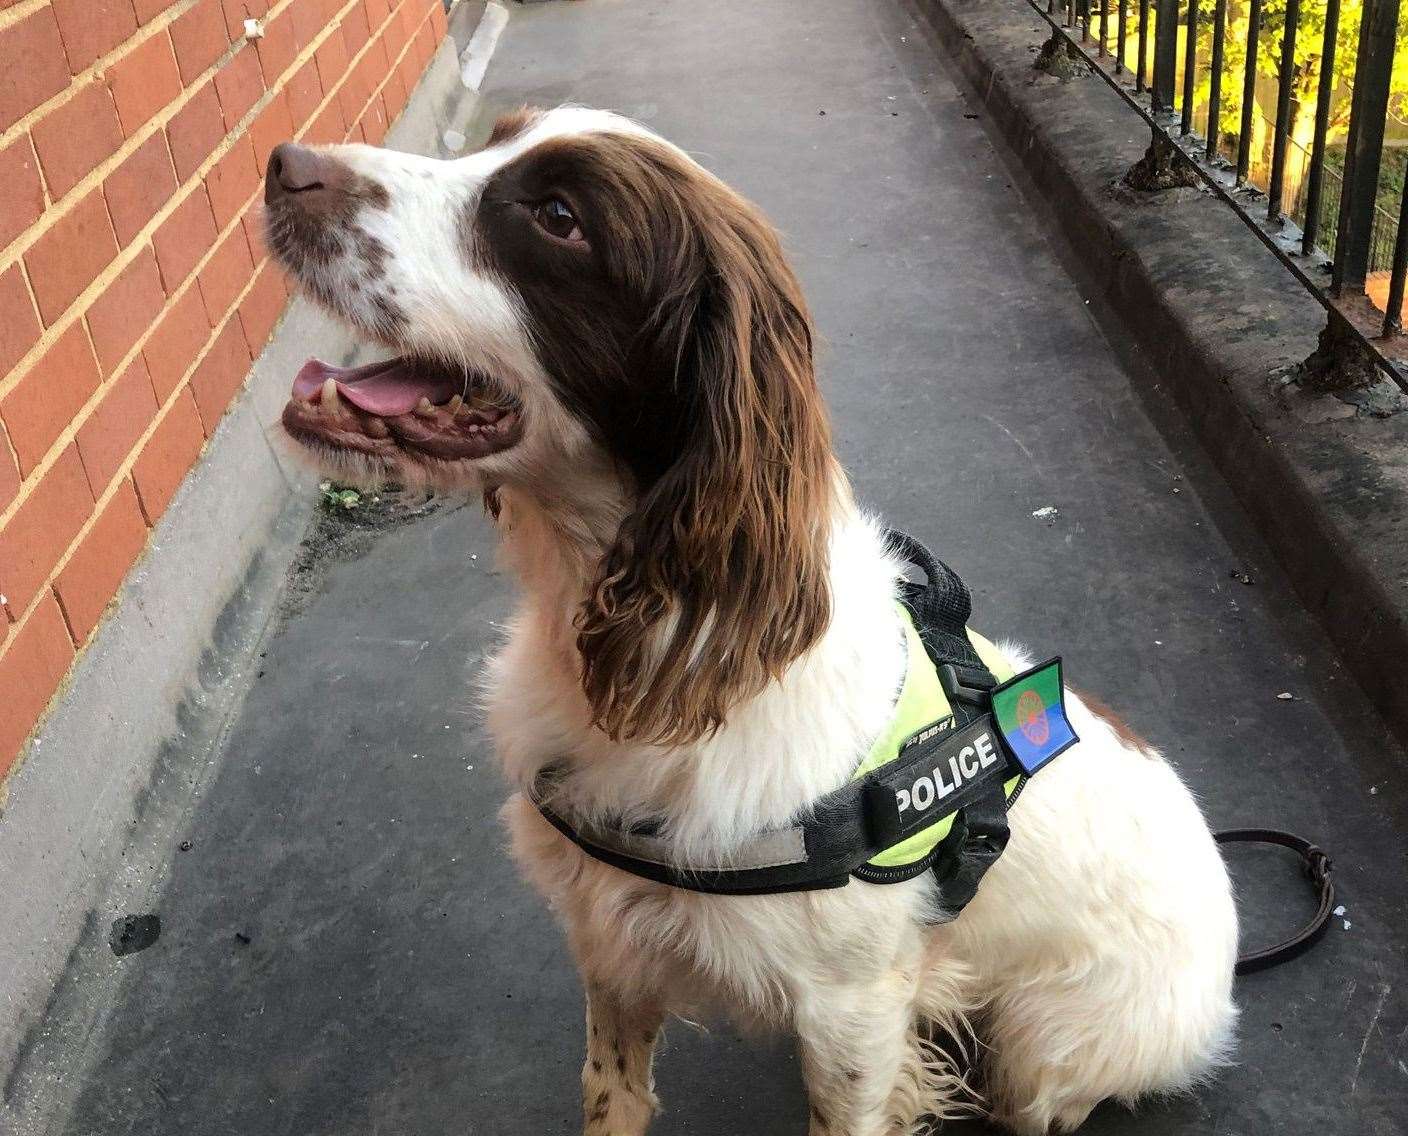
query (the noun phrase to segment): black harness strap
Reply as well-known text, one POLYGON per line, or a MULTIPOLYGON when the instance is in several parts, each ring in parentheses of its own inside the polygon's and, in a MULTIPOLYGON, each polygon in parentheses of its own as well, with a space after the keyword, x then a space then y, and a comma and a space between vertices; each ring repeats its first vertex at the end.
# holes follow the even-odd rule
MULTIPOLYGON (((956 916, 976 892, 983 874, 1000 855, 1008 838, 1004 777, 994 776, 975 786, 954 816, 950 832, 927 856, 898 868, 875 868, 867 862, 896 842, 873 805, 876 794, 893 802, 894 792, 878 782, 880 773, 902 770, 913 755, 900 755, 886 766, 825 796, 792 828, 763 834, 748 851, 748 862, 685 866, 671 860, 668 847, 648 825, 632 830, 594 824, 590 818, 575 815, 567 802, 555 799, 554 784, 564 770, 558 765, 542 771, 530 794, 541 814, 560 832, 593 857, 632 874, 683 889, 716 894, 750 895, 831 888, 845 885, 852 876, 873 883, 898 883, 934 869, 941 888, 940 906, 948 917, 956 916)), ((948 696, 955 720, 954 734, 969 725, 987 721, 988 693, 997 683, 974 649, 966 633, 972 598, 958 575, 907 535, 892 530, 886 535, 892 547, 927 576, 924 583, 901 581, 901 597, 948 696)))

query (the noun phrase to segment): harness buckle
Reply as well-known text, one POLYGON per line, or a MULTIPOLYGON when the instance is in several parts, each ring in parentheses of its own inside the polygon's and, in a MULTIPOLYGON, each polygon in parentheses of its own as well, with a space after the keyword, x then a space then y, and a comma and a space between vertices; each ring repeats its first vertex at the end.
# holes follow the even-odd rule
POLYGON ((991 690, 998 685, 997 677, 987 670, 950 663, 944 663, 936 668, 939 680, 951 702, 962 702, 965 706, 981 711, 987 710, 991 690))

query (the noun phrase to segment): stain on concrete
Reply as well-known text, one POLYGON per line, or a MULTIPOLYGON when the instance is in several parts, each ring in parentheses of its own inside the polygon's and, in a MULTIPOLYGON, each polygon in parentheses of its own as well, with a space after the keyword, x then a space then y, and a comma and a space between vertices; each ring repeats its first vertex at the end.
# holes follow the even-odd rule
POLYGON ((161 933, 161 918, 156 912, 123 916, 114 921, 109 932, 108 943, 115 957, 124 957, 147 949, 156 943, 161 933))

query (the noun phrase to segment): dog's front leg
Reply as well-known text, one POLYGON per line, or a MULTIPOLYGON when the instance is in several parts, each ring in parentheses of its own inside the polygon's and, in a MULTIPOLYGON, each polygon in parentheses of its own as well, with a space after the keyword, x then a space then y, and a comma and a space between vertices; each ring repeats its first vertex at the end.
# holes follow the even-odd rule
POLYGON ((872 984, 814 990, 796 1006, 794 1017, 810 1108, 809 1136, 884 1136, 908 1131, 907 1118, 896 1116, 896 1091, 914 1058, 913 1007, 907 982, 881 982, 872 984))
POLYGON ((587 984, 587 1055, 582 1074, 584 1117, 584 1136, 643 1136, 658 1106, 653 1084, 652 1064, 654 1047, 663 1016, 659 1006, 652 1001, 627 1001, 602 985, 587 984))

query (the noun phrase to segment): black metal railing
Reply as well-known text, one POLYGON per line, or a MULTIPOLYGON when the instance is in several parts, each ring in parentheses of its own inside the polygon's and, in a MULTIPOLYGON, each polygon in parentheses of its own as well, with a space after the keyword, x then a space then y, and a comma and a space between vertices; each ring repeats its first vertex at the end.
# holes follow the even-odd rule
POLYGON ((1408 90, 1393 90, 1394 60, 1399 38, 1400 0, 1030 0, 1033 6, 1148 123, 1154 132, 1154 151, 1180 154, 1328 310, 1333 339, 1364 353, 1408 391, 1408 341, 1402 334, 1408 263, 1408 90))

